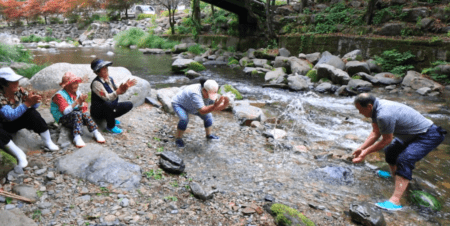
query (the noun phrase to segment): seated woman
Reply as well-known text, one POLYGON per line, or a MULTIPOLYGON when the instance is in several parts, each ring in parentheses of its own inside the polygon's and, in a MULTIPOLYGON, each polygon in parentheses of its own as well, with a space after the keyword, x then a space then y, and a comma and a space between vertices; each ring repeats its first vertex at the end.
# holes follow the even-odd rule
POLYGON ((213 120, 211 112, 216 111, 220 111, 226 108, 229 103, 228 97, 223 96, 218 99, 218 91, 219 87, 216 81, 212 80, 200 79, 200 84, 189 85, 175 95, 172 99, 172 106, 179 119, 177 127, 176 138, 175 144, 180 148, 186 146, 182 138, 183 134, 187 127, 189 120, 188 114, 193 114, 199 116, 204 122, 205 133, 208 140, 215 139, 219 139, 219 137, 212 134, 212 128, 213 120))
POLYGON ((133 105, 130 101, 124 102, 118 102, 118 96, 123 94, 132 86, 136 85, 137 81, 136 79, 128 80, 117 88, 113 79, 109 75, 108 70, 108 66, 112 65, 112 62, 106 61, 96 58, 91 63, 91 68, 97 76, 91 84, 92 95, 91 98, 91 116, 97 119, 106 119, 107 125, 107 130, 112 133, 120 134, 123 130, 115 126, 121 123, 116 118, 121 116, 128 112, 132 109, 133 105))
POLYGON ((48 127, 45 121, 36 109, 40 104, 42 97, 26 91, 21 87, 19 87, 19 80, 24 77, 16 74, 10 67, 0 68, 0 122, 1 126, 0 133, 0 147, 4 148, 17 158, 19 166, 23 167, 27 166, 26 156, 21 149, 16 146, 11 140, 11 134, 16 132, 24 128, 32 130, 40 135, 44 142, 46 147, 51 151, 56 151, 60 149, 52 141, 48 127))
POLYGON ((88 130, 93 133, 95 138, 98 143, 105 143, 105 140, 98 130, 98 127, 92 119, 87 111, 88 104, 85 101, 88 95, 82 94, 78 91, 79 82, 80 84, 83 80, 70 72, 66 72, 60 85, 64 88, 60 90, 53 96, 51 104, 51 112, 56 122, 73 129, 74 142, 76 147, 80 148, 85 146, 85 144, 81 137, 83 124, 87 126, 88 130))

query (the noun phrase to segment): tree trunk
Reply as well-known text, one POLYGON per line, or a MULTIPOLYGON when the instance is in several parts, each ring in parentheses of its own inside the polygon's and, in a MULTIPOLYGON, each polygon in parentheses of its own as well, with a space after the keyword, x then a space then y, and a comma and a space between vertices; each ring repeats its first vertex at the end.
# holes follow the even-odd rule
POLYGON ((201 22, 201 17, 200 4, 200 0, 193 0, 193 17, 194 21, 196 21, 200 26, 201 22))
POLYGON ((214 17, 215 12, 214 5, 211 4, 212 16, 214 17))
POLYGON ((368 6, 365 17, 366 19, 366 21, 367 25, 371 25, 373 21, 371 20, 373 20, 373 16, 375 8, 375 3, 376 5, 377 0, 370 0, 368 6))
POLYGON ((177 9, 173 9, 173 11, 170 8, 169 11, 169 21, 171 28, 171 32, 173 36, 175 33, 175 26, 174 28, 175 22, 174 16, 175 14, 175 10, 177 9), (172 11, 172 13, 170 12, 172 11))
MULTIPOLYGON (((244 0, 245 6, 245 7, 247 11, 250 16, 251 17, 255 19, 258 27, 259 31, 264 31, 264 25, 261 20, 259 16, 255 14, 252 10, 251 4, 251 0, 244 0)), ((268 36, 267 32, 264 32, 265 37, 269 40, 269 36, 268 36)), ((241 17, 240 19, 242 19, 241 17)))
POLYGON ((290 5, 290 0, 287 0, 287 5, 290 5))
POLYGON ((303 13, 304 11, 307 6, 307 4, 308 0, 301 0, 301 9, 303 13))
MULTIPOLYGON (((267 0, 266 3, 265 12, 266 10, 266 22, 267 32, 269 40, 267 41, 269 41, 275 38, 275 35, 273 31, 272 24, 273 24, 272 22, 271 5, 269 0, 267 0)), ((273 1, 273 5, 274 3, 276 1, 273 1)))

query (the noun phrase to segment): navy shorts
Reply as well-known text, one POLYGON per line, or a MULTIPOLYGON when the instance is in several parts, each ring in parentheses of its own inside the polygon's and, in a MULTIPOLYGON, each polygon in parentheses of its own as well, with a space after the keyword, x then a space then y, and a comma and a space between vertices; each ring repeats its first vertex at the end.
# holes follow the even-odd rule
POLYGON ((412 171, 415 167, 415 163, 422 159, 430 152, 438 146, 444 139, 447 132, 443 129, 433 124, 426 132, 418 135, 415 139, 410 142, 405 144, 396 138, 395 137, 394 141, 385 148, 385 157, 388 164, 397 166, 396 175, 399 175, 409 180, 413 179, 412 178, 412 171))

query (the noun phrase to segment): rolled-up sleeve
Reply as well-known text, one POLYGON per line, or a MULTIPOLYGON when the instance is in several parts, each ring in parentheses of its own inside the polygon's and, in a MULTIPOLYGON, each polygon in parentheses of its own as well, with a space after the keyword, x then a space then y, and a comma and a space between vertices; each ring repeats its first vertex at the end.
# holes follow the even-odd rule
POLYGON ((115 91, 111 93, 108 93, 101 82, 97 81, 94 81, 92 87, 93 90, 91 91, 93 92, 99 96, 102 100, 107 101, 113 101, 117 99, 118 97, 117 93, 115 91), (104 96, 100 95, 101 91, 102 92, 106 95, 104 96))

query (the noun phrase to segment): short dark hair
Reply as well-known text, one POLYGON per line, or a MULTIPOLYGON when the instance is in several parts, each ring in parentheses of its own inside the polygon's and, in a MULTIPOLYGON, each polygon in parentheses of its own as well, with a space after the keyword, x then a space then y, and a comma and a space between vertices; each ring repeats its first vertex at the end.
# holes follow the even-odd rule
POLYGON ((358 104, 362 107, 367 107, 369 103, 373 105, 376 99, 377 98, 373 95, 369 93, 362 93, 357 96, 356 96, 354 100, 354 104, 358 104))
POLYGON ((9 81, 5 80, 7 79, 1 78, 0 79, 0 90, 4 90, 4 88, 9 86, 9 81))

